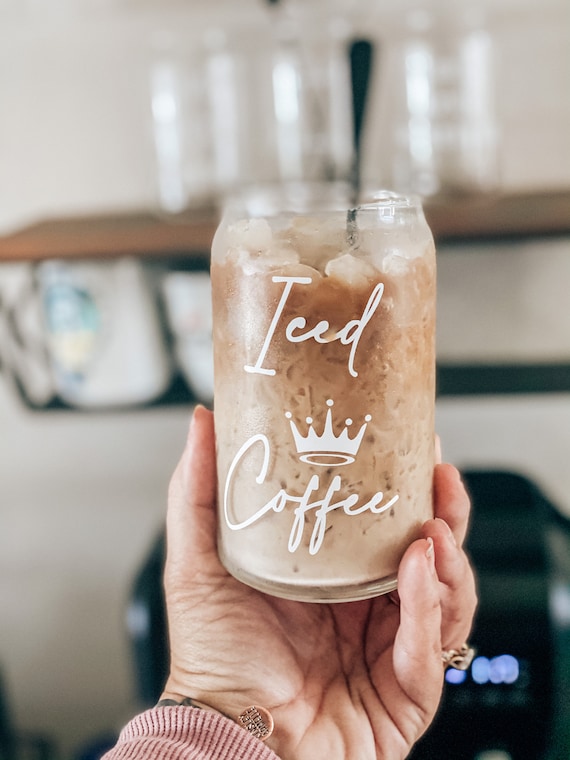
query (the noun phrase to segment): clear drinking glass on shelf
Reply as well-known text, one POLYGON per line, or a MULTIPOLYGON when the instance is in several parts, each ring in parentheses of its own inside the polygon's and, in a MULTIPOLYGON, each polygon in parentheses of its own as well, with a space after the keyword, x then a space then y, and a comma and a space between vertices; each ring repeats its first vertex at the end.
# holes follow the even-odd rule
POLYGON ((304 188, 256 191, 228 205, 213 242, 211 269, 214 319, 215 413, 219 491, 219 553, 224 566, 238 579, 265 592, 290 599, 326 602, 366 598, 395 589, 398 562, 426 519, 432 517, 432 483, 434 458, 435 326, 435 255, 433 239, 418 199, 384 192, 354 208, 343 193, 335 195, 330 188, 304 188))

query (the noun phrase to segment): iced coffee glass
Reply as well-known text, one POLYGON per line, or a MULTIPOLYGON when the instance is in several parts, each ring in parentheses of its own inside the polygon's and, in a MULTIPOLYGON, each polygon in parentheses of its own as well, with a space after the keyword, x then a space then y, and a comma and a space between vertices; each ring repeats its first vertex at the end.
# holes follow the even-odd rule
POLYGON ((313 188, 311 192, 260 191, 229 205, 213 240, 211 269, 214 323, 215 421, 219 491, 219 554, 228 571, 246 584, 276 596, 316 602, 348 601, 379 595, 395 588, 398 563, 409 544, 418 536, 421 524, 432 516, 432 482, 434 462, 435 324, 435 256, 433 239, 418 199, 383 192, 353 208, 346 198, 313 188))

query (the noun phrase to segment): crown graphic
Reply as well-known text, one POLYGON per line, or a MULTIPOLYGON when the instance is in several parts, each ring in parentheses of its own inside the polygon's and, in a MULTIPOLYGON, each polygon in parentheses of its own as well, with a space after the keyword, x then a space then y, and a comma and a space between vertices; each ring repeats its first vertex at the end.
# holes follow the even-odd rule
POLYGON ((285 416, 289 420, 297 452, 301 461, 322 466, 342 465, 354 462, 364 435, 368 422, 372 419, 370 415, 366 415, 364 423, 354 437, 349 436, 348 429, 354 422, 349 418, 345 420, 345 426, 337 437, 333 431, 332 410, 334 403, 333 399, 328 399, 326 403, 328 407, 324 427, 322 434, 318 435, 312 425, 313 421, 311 417, 306 417, 306 423, 310 426, 306 436, 302 436, 293 420, 291 412, 286 412, 285 416))

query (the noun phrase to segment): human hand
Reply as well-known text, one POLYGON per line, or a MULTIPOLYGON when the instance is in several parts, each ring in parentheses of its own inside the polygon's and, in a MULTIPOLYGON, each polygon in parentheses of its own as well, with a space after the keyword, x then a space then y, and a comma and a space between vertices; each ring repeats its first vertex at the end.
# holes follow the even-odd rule
POLYGON ((193 697, 229 715, 238 715, 247 705, 262 705, 272 713, 276 728, 266 743, 285 760, 343 759, 404 758, 432 721, 441 697, 443 682, 442 649, 458 648, 469 635, 476 603, 474 576, 461 546, 467 529, 469 501, 457 472, 452 466, 437 464, 434 474, 434 504, 436 518, 424 524, 421 537, 408 548, 398 571, 398 592, 359 602, 323 604, 290 601, 265 595, 237 581, 221 566, 216 549, 216 485, 214 431, 212 414, 199 406, 195 411, 186 448, 171 481, 167 522, 167 555, 165 579, 171 654, 170 674, 162 698, 193 697))

